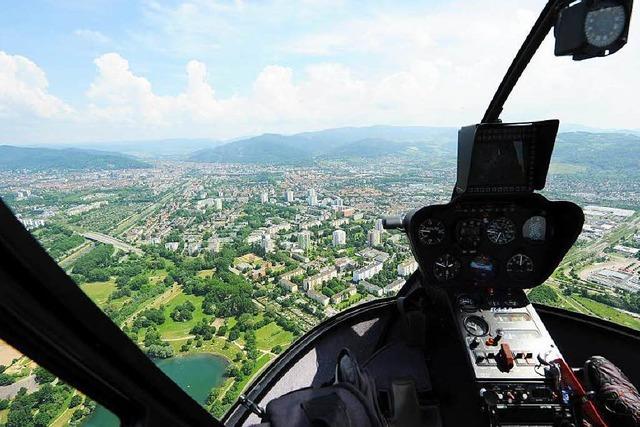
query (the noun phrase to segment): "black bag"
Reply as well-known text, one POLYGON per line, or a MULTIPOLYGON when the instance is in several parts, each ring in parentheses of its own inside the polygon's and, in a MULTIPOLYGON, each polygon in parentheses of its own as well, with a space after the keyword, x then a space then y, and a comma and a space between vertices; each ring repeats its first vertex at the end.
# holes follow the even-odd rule
POLYGON ((595 402, 605 419, 611 426, 620 427, 640 427, 640 395, 635 387, 621 370, 611 362, 602 356, 594 356, 586 361, 584 369, 584 380, 587 390, 594 393, 595 402))
POLYGON ((382 427, 386 424, 378 409, 375 397, 375 388, 372 380, 367 373, 360 368, 355 358, 345 349, 339 354, 334 383, 321 387, 310 387, 293 391, 273 400, 267 405, 265 419, 273 427, 382 427))

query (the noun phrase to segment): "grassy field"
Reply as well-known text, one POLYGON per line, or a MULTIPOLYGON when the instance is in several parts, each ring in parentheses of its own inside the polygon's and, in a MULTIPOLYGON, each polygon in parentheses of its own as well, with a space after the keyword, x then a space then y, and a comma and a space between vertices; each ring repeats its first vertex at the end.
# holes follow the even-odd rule
POLYGON ((626 313, 618 311, 617 309, 590 299, 578 296, 574 296, 573 298, 598 317, 639 330, 640 330, 640 320, 626 313))
POLYGON ((198 323, 205 316, 202 310, 202 302, 204 297, 189 295, 180 292, 166 304, 165 309, 166 319, 165 323, 159 326, 158 329, 163 338, 168 339, 174 339, 188 336, 192 327, 198 323), (195 306, 195 310, 193 313, 193 317, 190 321, 182 322, 176 322, 169 316, 175 307, 184 303, 185 301, 189 301, 195 306))
POLYGON ((198 277, 205 278, 209 278, 213 277, 214 271, 213 269, 207 269, 205 270, 200 270, 197 274, 198 277))
POLYGON ((223 338, 215 336, 211 341, 204 341, 202 346, 198 348, 192 345, 189 351, 184 353, 179 352, 181 347, 188 339, 186 338, 169 342, 173 348, 176 355, 194 354, 209 353, 224 357, 229 360, 233 360, 237 352, 241 351, 241 349, 236 343, 230 343, 225 347, 226 340, 223 338))
POLYGON ((115 280, 111 279, 111 280, 104 282, 98 282, 86 283, 79 286, 91 300, 95 302, 97 306, 102 306, 106 303, 109 296, 116 288, 115 280))
POLYGON ((261 328, 256 331, 256 344, 259 349, 267 350, 270 351, 274 346, 279 345, 286 347, 293 341, 293 333, 284 330, 274 322, 272 322, 261 328))
POLYGON ((7 420, 7 417, 9 410, 7 409, 3 410, 0 410, 0 425, 4 425, 5 424, 7 420))

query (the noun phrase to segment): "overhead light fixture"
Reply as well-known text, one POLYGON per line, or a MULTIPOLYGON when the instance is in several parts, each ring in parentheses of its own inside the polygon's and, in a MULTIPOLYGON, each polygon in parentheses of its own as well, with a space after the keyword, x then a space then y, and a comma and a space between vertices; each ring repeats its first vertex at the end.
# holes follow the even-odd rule
POLYGON ((558 14, 554 30, 555 40, 555 56, 572 56, 574 60, 581 60, 596 57, 606 56, 616 52, 626 44, 629 29, 633 0, 578 0, 561 9, 558 14))

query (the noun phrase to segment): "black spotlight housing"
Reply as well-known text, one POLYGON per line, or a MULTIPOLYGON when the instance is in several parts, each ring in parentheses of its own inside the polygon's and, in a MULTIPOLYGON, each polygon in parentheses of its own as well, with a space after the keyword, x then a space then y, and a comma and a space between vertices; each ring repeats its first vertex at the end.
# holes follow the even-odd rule
POLYGON ((616 52, 626 44, 627 40, 632 9, 633 0, 577 0, 560 10, 554 27, 555 43, 555 56, 572 56, 574 60, 581 60, 596 57, 606 56, 616 52))

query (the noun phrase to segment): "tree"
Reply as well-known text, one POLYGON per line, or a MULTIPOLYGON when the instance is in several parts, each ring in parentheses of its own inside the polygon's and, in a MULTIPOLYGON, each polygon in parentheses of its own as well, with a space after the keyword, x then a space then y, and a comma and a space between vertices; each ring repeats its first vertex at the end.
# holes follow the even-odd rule
POLYGON ((15 381, 14 377, 8 374, 2 373, 0 373, 0 386, 4 386, 9 385, 14 383, 15 381))
POLYGON ((184 303, 179 305, 174 308, 171 314, 172 319, 177 322, 185 322, 193 319, 193 313, 195 310, 195 306, 189 301, 185 301, 184 303))
POLYGON ((172 357, 174 355, 173 348, 167 343, 163 345, 154 344, 148 347, 146 351, 147 355, 152 358, 156 358, 163 359, 172 357))
POLYGON ((43 368, 41 367, 36 367, 34 371, 36 383, 37 382, 40 384, 50 383, 54 381, 56 377, 52 374, 43 368))
POLYGON ((69 408, 73 408, 79 406, 81 403, 82 405, 83 399, 81 395, 75 394, 71 399, 68 406, 69 408))

